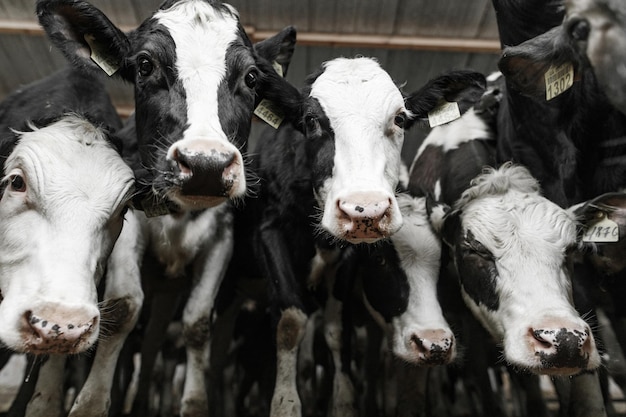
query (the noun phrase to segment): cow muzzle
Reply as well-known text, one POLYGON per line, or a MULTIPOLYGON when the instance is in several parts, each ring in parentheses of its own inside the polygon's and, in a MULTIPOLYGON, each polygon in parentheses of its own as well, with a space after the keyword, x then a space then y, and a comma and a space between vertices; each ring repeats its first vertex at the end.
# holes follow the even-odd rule
POLYGON ((390 236, 401 226, 401 219, 394 196, 380 192, 357 192, 339 197, 336 201, 336 220, 338 236, 352 243, 371 243, 390 236))
POLYGON ((92 346, 97 335, 99 327, 99 311, 95 308, 76 306, 63 306, 55 304, 51 304, 38 309, 26 311, 23 315, 23 322, 21 328, 22 337, 26 351, 35 354, 74 354, 82 352, 92 346))
POLYGON ((173 145, 168 154, 172 171, 172 181, 179 189, 172 198, 183 208, 199 209, 213 207, 229 199, 243 196, 246 190, 245 173, 241 154, 234 146, 217 141, 201 139, 195 140, 185 140, 173 145))

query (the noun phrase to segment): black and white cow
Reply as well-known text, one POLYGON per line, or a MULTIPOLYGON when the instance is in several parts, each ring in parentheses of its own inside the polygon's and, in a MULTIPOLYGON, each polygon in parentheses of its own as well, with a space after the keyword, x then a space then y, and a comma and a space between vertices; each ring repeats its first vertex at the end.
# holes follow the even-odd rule
MULTIPOLYGON (((296 359, 309 314, 317 307, 307 287, 319 242, 327 239, 335 246, 371 243, 393 236, 400 228, 403 222, 395 193, 401 170, 400 152, 406 128, 436 107, 441 98, 452 100, 458 91, 480 85, 484 79, 481 75, 469 72, 453 72, 432 81, 420 90, 405 99, 390 77, 375 60, 368 58, 337 58, 322 65, 321 70, 309 78, 302 93, 294 89, 276 91, 272 100, 282 105, 286 117, 296 128, 287 125, 281 126, 273 137, 260 141, 252 168, 261 181, 254 197, 247 200, 238 227, 241 237, 235 241, 252 245, 256 263, 239 261, 233 264, 233 274, 255 276, 259 270, 269 284, 272 310, 276 330, 277 372, 271 411, 272 416, 301 415, 301 404, 296 385, 296 359), (252 238, 246 237, 252 229, 252 238)), ((340 322, 339 327, 325 336, 335 338, 329 345, 341 346, 340 322)), ((343 400, 344 404, 334 406, 336 410, 351 411, 351 400, 343 400)), ((236 255, 250 252, 236 249, 236 255)))
POLYGON ((567 251, 576 245, 576 221, 572 214, 541 196, 537 182, 524 167, 506 164, 497 169, 491 169, 474 179, 471 187, 467 189, 446 216, 442 231, 444 239, 450 247, 460 281, 464 299, 474 314, 495 338, 502 341, 505 360, 512 365, 538 374, 569 375, 597 368, 601 362, 590 327, 579 315, 573 305, 570 275, 566 263, 567 251))
MULTIPOLYGON (((116 334, 119 314, 124 315, 129 312, 119 294, 133 293, 133 284, 108 278, 103 300, 98 300, 96 288, 106 270, 115 268, 115 262, 109 257, 121 231, 134 189, 134 175, 120 155, 120 143, 108 132, 120 127, 121 123, 99 77, 65 69, 24 87, 7 97, 0 105, 0 143, 3 172, 0 205, 0 231, 3 237, 0 250, 0 290, 2 294, 0 317, 4 324, 0 330, 0 341, 13 351, 52 356, 41 372, 41 384, 51 386, 60 394, 65 354, 75 354, 91 350, 96 344, 107 345, 101 334, 116 334)), ((28 415, 57 415, 61 410, 60 395, 55 403, 31 403, 28 415)))
MULTIPOLYGON (((217 1, 205 0, 167 1, 136 29, 125 35, 100 11, 85 1, 67 0, 41 0, 37 6, 39 20, 53 42, 74 65, 86 71, 107 71, 135 85, 136 113, 129 132, 135 131, 139 154, 135 172, 141 192, 135 203, 149 215, 165 214, 159 217, 148 218, 141 212, 130 212, 139 225, 125 241, 127 275, 138 282, 143 259, 145 279, 189 279, 193 288, 183 314, 184 330, 188 363, 181 412, 183 416, 205 415, 208 411, 204 374, 208 364, 209 327, 214 298, 233 250, 232 221, 228 200, 241 199, 246 193, 247 185, 242 154, 246 147, 254 105, 266 91, 283 82, 272 67, 274 61, 286 71, 295 44, 295 29, 287 28, 276 36, 253 46, 242 28, 235 8, 217 1)), ((82 391, 75 402, 72 415, 107 415, 107 383, 94 381, 99 390, 82 391)), ((113 370, 115 353, 103 366, 113 370)), ((156 353, 159 343, 153 342, 146 349, 156 353)), ((152 340, 159 340, 163 334, 156 325, 157 331, 152 340)), ((171 304, 159 307, 157 302, 156 309, 175 308, 171 304)), ((137 316, 133 315, 127 321, 134 322, 137 316)), ((152 369, 146 360, 147 373, 152 369)))

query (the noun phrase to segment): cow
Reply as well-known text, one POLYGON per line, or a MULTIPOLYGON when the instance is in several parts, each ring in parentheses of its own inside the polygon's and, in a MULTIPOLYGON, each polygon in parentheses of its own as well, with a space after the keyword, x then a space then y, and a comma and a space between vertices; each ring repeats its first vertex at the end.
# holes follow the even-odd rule
MULTIPOLYGON (((260 180, 253 198, 248 198, 237 220, 235 241, 243 247, 234 251, 236 255, 246 254, 245 261, 234 259, 231 271, 235 276, 257 276, 259 270, 269 285, 270 302, 277 350, 276 380, 271 405, 271 416, 301 415, 301 404, 296 385, 296 360, 308 317, 316 307, 313 295, 307 288, 317 249, 322 248, 370 244, 392 236, 399 230, 403 222, 395 194, 401 170, 401 150, 405 129, 423 118, 444 98, 453 101, 458 92, 481 84, 485 80, 482 75, 471 72, 452 72, 433 80, 421 89, 405 98, 389 76, 373 58, 337 58, 323 64, 319 70, 310 76, 302 90, 290 89, 274 90, 269 96, 282 110, 289 124, 284 124, 270 137, 263 136, 255 150, 256 155, 250 169, 260 180)), ((333 345, 341 345, 339 328, 328 336, 335 338, 333 345)))
MULTIPOLYGON (((138 151, 133 163, 139 191, 133 202, 141 211, 130 212, 137 222, 134 234, 126 239, 127 279, 139 282, 141 268, 146 280, 186 279, 194 288, 183 312, 184 334, 188 361, 181 410, 183 416, 207 415, 208 409, 204 373, 208 365, 209 334, 213 301, 233 250, 231 201, 240 200, 247 192, 244 155, 255 103, 283 81, 274 68, 280 68, 285 73, 294 49, 295 29, 288 27, 278 34, 253 46, 240 23, 237 11, 230 5, 210 0, 167 1, 135 30, 125 34, 99 10, 87 2, 74 0, 40 0, 37 4, 37 15, 48 36, 74 66, 86 72, 105 72, 135 84, 135 112, 127 131, 135 133, 138 151)), ((89 380, 75 401, 71 415, 107 415, 110 382, 105 383, 94 378, 92 387, 89 380)), ((149 373, 166 325, 154 325, 155 334, 150 335, 152 342, 146 345, 144 371, 149 373)), ((174 309, 173 295, 160 296, 167 304, 152 303, 155 310, 167 317, 167 309, 174 309)), ((116 352, 104 366, 112 370, 116 352)), ((136 322, 137 314, 127 317, 128 322, 136 322)))
POLYGON ((568 250, 576 245, 576 221, 573 215, 539 194, 538 184, 525 167, 505 163, 498 169, 491 168, 473 180, 471 185, 455 203, 440 227, 444 240, 450 247, 461 285, 464 300, 486 329, 503 344, 504 358, 514 366, 537 374, 570 375, 599 367, 600 359, 590 327, 579 315, 573 306, 571 283, 565 257, 568 250), (541 298, 531 296, 539 288, 543 289, 541 298))
MULTIPOLYGON (((56 391, 66 355, 93 351, 96 344, 106 347, 107 341, 103 334, 115 336, 118 326, 118 317, 128 312, 122 294, 133 294, 133 285, 107 278, 103 299, 98 300, 97 287, 103 279, 104 271, 116 268, 112 252, 123 226, 129 227, 126 217, 134 191, 134 174, 121 157, 121 141, 112 132, 121 126, 121 122, 105 90, 101 77, 66 68, 17 90, 0 103, 0 143, 2 166, 2 179, 0 204, 2 243, 0 251, 0 290, 2 294, 0 316, 5 324, 0 331, 0 341, 12 351, 51 357, 42 370, 42 383, 57 384, 56 391)), ((49 409, 61 406, 59 402, 39 411, 35 405, 28 408, 31 415, 53 415, 57 412, 49 409)))

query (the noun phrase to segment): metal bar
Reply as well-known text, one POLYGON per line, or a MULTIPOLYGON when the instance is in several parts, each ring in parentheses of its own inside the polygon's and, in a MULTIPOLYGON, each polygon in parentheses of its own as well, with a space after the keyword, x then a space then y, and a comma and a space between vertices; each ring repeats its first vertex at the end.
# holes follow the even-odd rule
MULTIPOLYGON (((499 40, 495 39, 425 37, 411 36, 377 35, 359 34, 302 32, 297 34, 298 40, 298 45, 321 46, 330 46, 401 49, 475 53, 492 53, 497 54, 501 52, 499 40)), ((23 34, 35 36, 43 36, 43 30, 37 22, 27 21, 14 21, 6 19, 0 19, 0 34, 23 34)), ((273 36, 275 32, 263 31, 257 31, 254 27, 248 26, 245 29, 252 41, 257 42, 273 36)), ((132 27, 120 27, 124 31, 131 31, 132 27)))

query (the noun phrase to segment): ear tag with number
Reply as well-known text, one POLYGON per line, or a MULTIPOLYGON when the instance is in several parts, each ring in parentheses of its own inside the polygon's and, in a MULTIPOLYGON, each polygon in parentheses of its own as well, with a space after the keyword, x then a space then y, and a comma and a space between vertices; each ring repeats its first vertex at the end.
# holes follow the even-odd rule
POLYGON ((430 112, 428 113, 428 117, 429 123, 431 128, 448 123, 457 119, 461 117, 460 111, 457 102, 445 102, 440 105, 430 112))
POLYGON ((582 242, 601 243, 619 242, 619 225, 610 219, 603 212, 602 218, 598 221, 587 227, 587 228, 582 238, 582 242))
POLYGON ((274 103, 266 99, 263 99, 254 110, 254 114, 271 126, 275 129, 278 129, 284 118, 281 112, 274 103))
POLYGON ((553 66, 552 65, 544 75, 546 91, 546 100, 549 101, 561 94, 573 86, 574 72, 572 63, 567 63, 557 67, 553 66))

